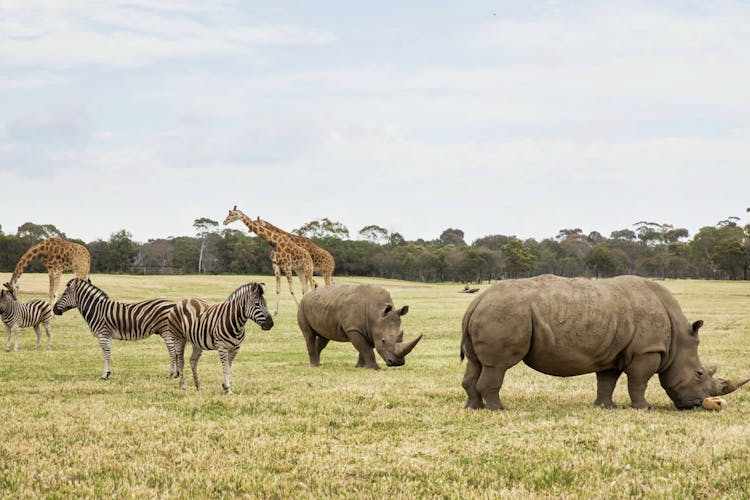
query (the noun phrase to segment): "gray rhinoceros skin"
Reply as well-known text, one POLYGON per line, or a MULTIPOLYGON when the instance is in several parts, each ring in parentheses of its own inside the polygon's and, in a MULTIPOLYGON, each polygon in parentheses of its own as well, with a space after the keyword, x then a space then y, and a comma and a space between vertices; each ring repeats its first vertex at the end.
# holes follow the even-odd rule
POLYGON ((498 282, 486 290, 469 305, 462 321, 461 355, 469 360, 462 384, 468 396, 466 408, 503 408, 499 395, 506 370, 523 360, 531 368, 546 374, 564 377, 596 372, 598 389, 595 405, 613 408, 612 394, 619 376, 624 372, 627 376, 631 407, 648 409, 645 392, 649 379, 658 372, 661 384, 678 409, 700 406, 702 398, 730 393, 748 380, 738 384, 713 377, 716 367, 703 367, 698 355, 698 331, 703 322, 689 323, 677 302, 666 288, 648 279, 632 276, 595 280, 544 275, 539 277, 498 282))
POLYGON ((320 353, 330 340, 342 342, 351 342, 359 352, 357 367, 379 369, 374 354, 375 348, 388 366, 399 366, 404 364, 404 358, 422 337, 405 344, 401 327, 401 317, 408 312, 408 305, 396 310, 389 293, 383 288, 373 285, 334 285, 318 288, 304 295, 298 309, 298 324, 305 338, 311 366, 320 366, 320 353))

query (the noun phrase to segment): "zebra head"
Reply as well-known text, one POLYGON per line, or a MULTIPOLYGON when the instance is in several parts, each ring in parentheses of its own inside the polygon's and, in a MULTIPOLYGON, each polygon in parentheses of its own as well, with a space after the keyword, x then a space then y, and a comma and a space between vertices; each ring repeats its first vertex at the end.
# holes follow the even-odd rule
POLYGON ((227 216, 223 222, 223 225, 227 225, 232 222, 239 220, 241 220, 244 215, 242 211, 237 209, 236 204, 233 209, 229 210, 229 212, 227 216))
POLYGON ((242 286, 230 295, 228 300, 242 302, 245 315, 251 319, 265 331, 270 330, 274 325, 272 317, 268 310, 262 286, 263 285, 253 282, 242 286))
POLYGON ((7 290, 0 290, 0 314, 3 314, 11 310, 11 302, 15 300, 15 298, 11 292, 7 290))
POLYGON ((108 298, 104 292, 91 284, 90 280, 86 279, 73 278, 67 284, 63 293, 53 306, 53 311, 55 315, 60 315, 69 310, 78 307, 84 302, 90 302, 91 299, 98 298, 108 298))

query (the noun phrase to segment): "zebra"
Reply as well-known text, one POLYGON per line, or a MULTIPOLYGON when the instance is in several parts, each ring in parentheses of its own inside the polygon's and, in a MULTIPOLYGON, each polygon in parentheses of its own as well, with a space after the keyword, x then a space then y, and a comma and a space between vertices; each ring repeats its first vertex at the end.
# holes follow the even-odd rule
POLYGON ((12 290, 0 290, 0 316, 6 327, 7 338, 6 347, 6 351, 10 352, 11 340, 11 329, 15 330, 15 344, 14 351, 17 351, 18 347, 19 328, 32 327, 36 333, 37 339, 34 349, 38 349, 40 345, 41 335, 40 324, 44 325, 48 341, 46 346, 50 349, 52 340, 50 328, 50 324, 52 316, 52 309, 49 303, 42 300, 36 299, 23 303, 18 302, 15 297, 12 290))
POLYGON ((212 305, 200 299, 191 298, 180 300, 169 315, 170 330, 174 336, 177 370, 176 375, 179 379, 179 388, 184 390, 184 353, 187 340, 193 345, 190 363, 196 389, 201 389, 197 368, 198 362, 203 350, 217 350, 223 369, 224 380, 222 387, 225 394, 232 394, 230 383, 230 372, 232 363, 245 337, 245 324, 250 318, 265 331, 273 327, 273 320, 268 310, 261 285, 253 282, 241 286, 230 295, 226 301, 212 305))
POLYGON ((95 286, 87 279, 72 278, 68 283, 62 295, 53 306, 54 315, 61 315, 66 311, 77 307, 89 326, 93 335, 98 338, 104 357, 104 372, 101 378, 107 381, 111 373, 110 364, 110 354, 111 340, 142 340, 156 333, 164 339, 170 358, 170 371, 167 377, 172 377, 175 372, 175 356, 174 345, 168 324, 168 315, 175 307, 175 303, 164 299, 155 299, 134 303, 123 303, 111 300, 105 292, 95 286))

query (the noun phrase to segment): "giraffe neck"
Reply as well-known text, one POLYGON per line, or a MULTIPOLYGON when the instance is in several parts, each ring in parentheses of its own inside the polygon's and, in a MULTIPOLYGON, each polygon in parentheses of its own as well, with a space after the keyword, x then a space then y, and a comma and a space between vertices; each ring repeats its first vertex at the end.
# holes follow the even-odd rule
POLYGON ((33 246, 25 252, 17 264, 12 275, 11 279, 11 283, 15 283, 20 277, 23 273, 28 264, 35 258, 41 254, 44 254, 44 241, 33 246))
POLYGON ((273 246, 274 248, 280 243, 282 238, 280 238, 278 234, 258 222, 251 219, 243 214, 242 219, 245 224, 250 230, 254 232, 262 239, 273 246))

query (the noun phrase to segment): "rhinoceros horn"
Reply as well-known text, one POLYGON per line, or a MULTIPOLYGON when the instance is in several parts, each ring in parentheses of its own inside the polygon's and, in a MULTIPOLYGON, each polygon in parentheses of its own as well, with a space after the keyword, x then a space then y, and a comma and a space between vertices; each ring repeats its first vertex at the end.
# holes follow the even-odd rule
POLYGON ((746 383, 750 382, 750 377, 741 382, 737 383, 730 381, 719 379, 721 383, 718 395, 724 395, 733 392, 746 383))
POLYGON ((411 342, 400 342, 396 343, 395 348, 395 352, 396 356, 403 358, 404 357, 411 352, 416 345, 422 337, 422 334, 411 342))

